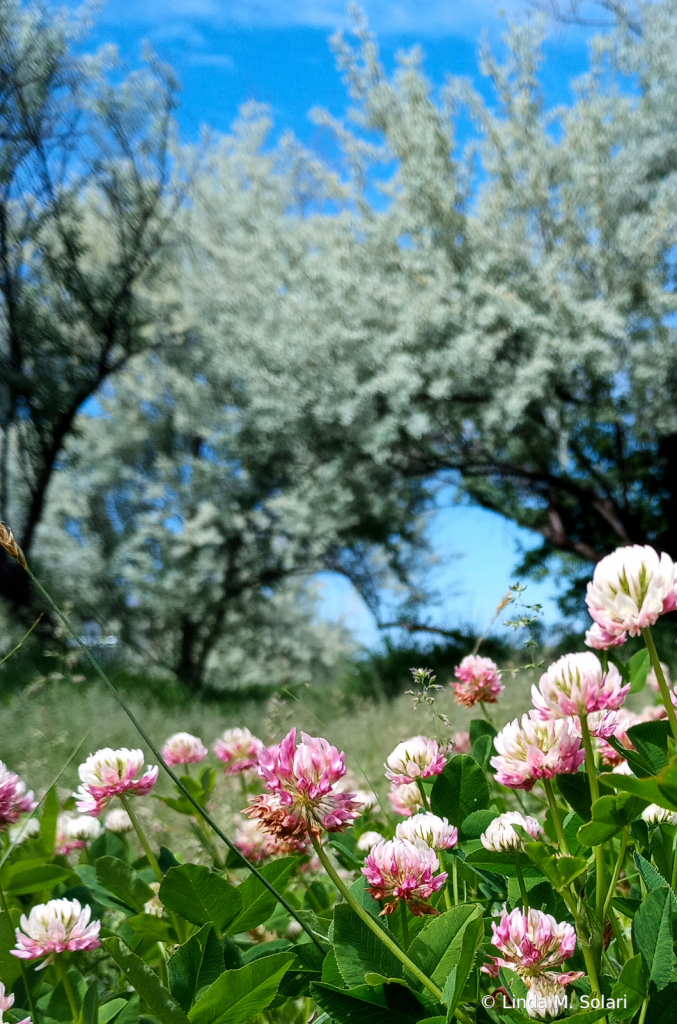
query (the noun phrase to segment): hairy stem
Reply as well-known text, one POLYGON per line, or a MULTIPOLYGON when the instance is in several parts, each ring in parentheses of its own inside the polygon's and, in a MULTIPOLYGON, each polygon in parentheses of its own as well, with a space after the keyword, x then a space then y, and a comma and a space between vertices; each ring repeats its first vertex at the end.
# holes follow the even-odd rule
MULTIPOLYGON (((590 788, 593 803, 599 799, 599 786, 591 737, 586 714, 580 714, 580 722, 583 744, 585 752, 585 762, 590 788)), ((606 897, 604 845, 600 844, 595 846, 594 850, 596 873, 596 911, 601 917, 606 897)))
POLYGON ((59 966, 59 970, 64 989, 70 1006, 73 1017, 73 1024, 78 1024, 80 1017, 80 1012, 70 980, 67 970, 67 966, 62 955, 58 955, 57 959, 59 966))
POLYGON ((131 801, 126 794, 119 794, 119 798, 130 819, 143 848, 150 865, 159 883, 163 882, 163 875, 157 860, 136 814, 131 805, 131 801))
POLYGON ((422 780, 419 777, 416 781, 422 799, 424 810, 428 812, 431 810, 430 805, 422 780))
POLYGON ((619 854, 614 869, 611 881, 604 903, 602 913, 602 919, 605 923, 623 863, 628 839, 628 830, 626 826, 622 833, 619 854))
POLYGON ((550 779, 544 778, 542 779, 558 841, 559 847, 561 852, 568 856, 569 850, 561 819, 560 813, 556 803, 550 779))
POLYGON ((516 871, 524 909, 527 913, 529 909, 529 901, 524 878, 520 862, 520 854, 516 853, 514 858, 516 871))

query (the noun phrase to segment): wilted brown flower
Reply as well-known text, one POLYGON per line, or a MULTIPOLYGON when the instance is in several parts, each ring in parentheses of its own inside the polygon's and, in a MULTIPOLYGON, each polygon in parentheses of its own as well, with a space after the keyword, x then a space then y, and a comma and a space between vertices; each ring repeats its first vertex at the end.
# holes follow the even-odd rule
POLYGON ((4 524, 0 522, 0 547, 4 548, 10 556, 16 560, 22 568, 27 569, 27 563, 23 552, 17 543, 11 530, 4 524))

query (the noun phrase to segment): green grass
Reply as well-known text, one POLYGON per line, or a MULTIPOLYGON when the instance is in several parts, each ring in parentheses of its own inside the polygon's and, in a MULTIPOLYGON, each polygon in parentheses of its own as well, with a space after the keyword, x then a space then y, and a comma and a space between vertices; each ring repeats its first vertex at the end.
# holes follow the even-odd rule
MULTIPOLYGON (((293 726, 325 737, 346 753, 346 762, 365 788, 372 788, 384 799, 389 787, 383 775, 383 761, 398 742, 418 733, 446 736, 448 731, 439 719, 434 723, 430 711, 424 704, 414 710, 411 696, 402 695, 390 702, 375 703, 354 697, 350 711, 345 710, 345 697, 337 688, 325 687, 302 691, 298 698, 290 694, 263 702, 219 703, 185 699, 178 702, 176 693, 166 695, 170 705, 163 703, 163 691, 125 680, 125 699, 158 746, 171 734, 182 729, 199 735, 209 747, 226 727, 247 726, 266 743, 276 742, 293 726)), ((81 751, 62 777, 58 790, 63 800, 77 785, 77 765, 91 752, 105 746, 144 747, 133 726, 110 693, 96 682, 73 682, 67 678, 27 687, 9 698, 2 708, 0 758, 40 795, 81 740, 81 751)), ((194 857, 198 855, 198 847, 189 845, 185 820, 156 800, 140 801, 139 812, 156 834, 157 840, 194 857)), ((489 709, 496 728, 529 709, 533 672, 521 671, 515 675, 504 674, 505 690, 498 704, 489 709)), ((244 805, 238 780, 219 777, 211 809, 223 827, 232 828, 232 814, 244 805)), ((467 729, 471 720, 481 715, 476 708, 469 711, 457 706, 447 685, 437 698, 436 709, 448 715, 454 730, 467 729)), ((647 692, 632 696, 628 705, 638 710, 652 698, 647 692)), ((172 784, 163 777, 156 790, 169 795, 172 784)))

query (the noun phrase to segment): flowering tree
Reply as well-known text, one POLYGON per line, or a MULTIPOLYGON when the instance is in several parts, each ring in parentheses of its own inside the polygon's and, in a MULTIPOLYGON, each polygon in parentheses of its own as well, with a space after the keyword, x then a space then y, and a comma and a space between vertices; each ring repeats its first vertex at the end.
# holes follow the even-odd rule
MULTIPOLYGON (((240 354, 263 433, 300 430, 324 466, 369 467, 391 494, 410 480, 452 479, 464 497, 542 534, 543 544, 526 562, 542 568, 555 553, 575 575, 620 544, 653 543, 675 555, 675 416, 674 164, 670 145, 675 119, 675 3, 639 4, 629 26, 622 5, 613 5, 619 23, 591 46, 591 63, 570 104, 546 112, 538 81, 542 25, 511 28, 503 63, 484 48, 480 65, 495 93, 489 106, 467 84, 453 79, 436 98, 415 54, 402 60, 394 75, 387 75, 365 26, 357 24, 358 47, 336 40, 337 55, 355 103, 359 134, 319 113, 343 148, 348 173, 340 188, 326 172, 310 194, 301 222, 273 237, 260 270, 253 268, 252 233, 228 232, 232 179, 217 162, 197 201, 210 226, 198 234, 209 241, 191 288, 210 337, 221 331, 240 354), (466 155, 455 140, 458 118, 470 117, 476 137, 466 155), (320 202, 330 188, 341 214, 328 216, 320 202), (369 199, 375 174, 386 197, 375 209, 369 199), (226 294, 225 281, 242 281, 236 296, 226 294)), ((269 193, 258 187, 258 209, 269 209, 269 193)), ((256 173, 254 154, 242 173, 256 173)))
MULTIPOLYGON (((157 764, 147 764, 143 749, 101 749, 79 766, 80 787, 73 796, 79 817, 61 813, 54 788, 38 803, 17 775, 0 766, 0 828, 11 827, 0 862, 0 963, 3 974, 0 1009, 14 1022, 52 1020, 84 1024, 95 1008, 105 1019, 135 1022, 150 1013, 163 1024, 244 1024, 252 1019, 307 1024, 322 1013, 337 1024, 444 1024, 448 1022, 498 1024, 559 1017, 581 1023, 668 1020, 677 992, 672 920, 677 882, 677 692, 669 687, 650 629, 677 605, 677 565, 665 554, 637 546, 621 548, 598 563, 587 594, 596 651, 564 655, 544 672, 532 692, 532 709, 497 732, 488 717, 500 708, 502 671, 488 658, 466 657, 451 689, 460 705, 483 710, 466 736, 405 738, 385 759, 395 818, 383 810, 377 795, 355 786, 344 755, 328 740, 292 730, 270 746, 245 729, 231 728, 213 744, 225 785, 239 787, 242 810, 232 841, 209 815, 218 787, 207 744, 185 731, 168 737, 161 751, 129 713, 157 764), (177 792, 160 799, 189 822, 203 849, 202 863, 183 863, 164 847, 157 852, 136 808, 156 795, 161 765, 177 792), (635 725, 623 714, 626 697, 646 685, 651 664, 658 703, 651 703, 635 725), (622 659, 626 636, 642 632, 647 658, 622 659)), ((60 616, 8 530, 0 540, 60 616)), ((431 674, 419 669, 414 677, 427 691, 414 693, 415 707, 433 701, 431 674)))

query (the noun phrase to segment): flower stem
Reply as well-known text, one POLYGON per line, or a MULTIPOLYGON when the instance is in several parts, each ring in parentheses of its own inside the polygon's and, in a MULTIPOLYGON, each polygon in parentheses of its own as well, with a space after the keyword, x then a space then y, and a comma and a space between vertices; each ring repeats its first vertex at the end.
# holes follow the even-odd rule
POLYGON ((662 699, 667 712, 667 716, 670 724, 674 740, 677 744, 677 718, 665 677, 649 626, 642 629, 642 634, 659 687, 662 699))
POLYGON ((420 969, 384 930, 366 909, 360 904, 341 879, 317 838, 311 834, 312 845, 322 865, 339 892, 354 912, 360 917, 363 922, 384 944, 397 959, 440 1001, 443 993, 420 969))
POLYGON ((402 900, 400 902, 400 911, 402 927, 403 941, 405 951, 407 951, 410 945, 409 932, 409 927, 408 925, 406 901, 402 900))
MULTIPOLYGON (((585 762, 590 788, 593 803, 599 799, 599 787, 590 731, 588 726, 587 715, 580 713, 580 720, 581 732, 585 754, 585 762)), ((596 910, 598 914, 602 915, 606 897, 604 844, 599 844, 594 847, 596 874, 596 910)))
POLYGON ((80 1012, 70 980, 68 976, 67 968, 62 954, 57 957, 61 979, 71 1010, 73 1017, 73 1024, 78 1024, 80 1016, 80 1012))
POLYGON ((529 908, 529 901, 524 878, 520 862, 520 853, 515 853, 514 859, 517 876, 524 908, 524 910, 528 912, 529 908))
POLYGON ((561 852, 568 856, 569 850, 561 819, 552 788, 552 785, 549 778, 542 779, 558 841, 559 847, 561 852))
POLYGON ((458 905, 459 901, 458 880, 458 866, 456 857, 455 855, 452 864, 452 877, 453 883, 454 901, 454 905, 458 905))
POLYGON ((642 1005, 638 1024, 644 1024, 646 1017, 647 1012, 649 1003, 649 996, 644 1001, 642 1005))
POLYGON ((430 805, 422 780, 417 777, 416 781, 422 800, 424 809, 428 812, 431 810, 430 805))
POLYGON ((163 769, 205 822, 239 860, 261 883, 299 924, 320 951, 324 951, 324 947, 312 929, 297 911, 257 868, 253 865, 227 836, 190 792, 172 769, 168 766, 161 753, 126 703, 116 687, 94 656, 90 648, 83 643, 67 617, 27 565, 20 562, 37 589, 63 624, 95 671, 109 689, 163 769))
POLYGON ((622 833, 619 854, 614 869, 611 881, 604 903, 602 913, 602 921, 605 922, 607 917, 623 863, 626 848, 628 840, 628 830, 626 826, 622 833))
POLYGON ((158 882, 162 883, 164 877, 146 836, 126 794, 120 793, 119 798, 124 808, 127 812, 149 862, 158 882))

